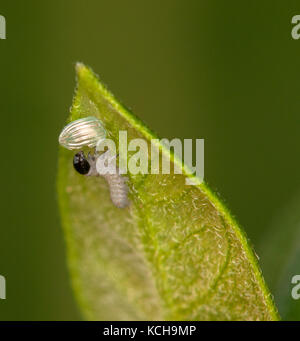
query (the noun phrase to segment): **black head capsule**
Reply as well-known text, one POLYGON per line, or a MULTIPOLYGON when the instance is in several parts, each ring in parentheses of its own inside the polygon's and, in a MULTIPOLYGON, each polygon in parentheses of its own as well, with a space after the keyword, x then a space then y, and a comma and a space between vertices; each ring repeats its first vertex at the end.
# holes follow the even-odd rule
POLYGON ((85 175, 89 172, 90 168, 90 164, 87 159, 86 159, 83 151, 79 151, 81 152, 75 154, 73 161, 73 165, 76 171, 81 174, 85 175))

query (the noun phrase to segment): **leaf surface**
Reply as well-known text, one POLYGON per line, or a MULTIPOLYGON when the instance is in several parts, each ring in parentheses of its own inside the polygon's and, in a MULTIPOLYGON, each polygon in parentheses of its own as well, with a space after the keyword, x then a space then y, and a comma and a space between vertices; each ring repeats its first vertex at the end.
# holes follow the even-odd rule
MULTIPOLYGON (((60 147, 59 158, 58 187, 60 210, 67 243, 68 259, 74 290, 86 319, 93 320, 278 320, 278 314, 259 269, 256 258, 248 244, 246 236, 217 197, 210 191, 205 183, 189 186, 185 184, 186 174, 128 175, 130 207, 120 210, 111 203, 108 186, 103 178, 84 177, 74 171, 72 161, 74 153, 60 147)), ((95 116, 102 121, 109 136, 118 146, 119 130, 127 130, 128 142, 135 138, 143 138, 148 142, 157 137, 116 100, 89 68, 78 62, 77 67, 77 88, 69 120, 90 116, 95 116)), ((162 148, 162 153, 178 165, 178 160, 162 148)))

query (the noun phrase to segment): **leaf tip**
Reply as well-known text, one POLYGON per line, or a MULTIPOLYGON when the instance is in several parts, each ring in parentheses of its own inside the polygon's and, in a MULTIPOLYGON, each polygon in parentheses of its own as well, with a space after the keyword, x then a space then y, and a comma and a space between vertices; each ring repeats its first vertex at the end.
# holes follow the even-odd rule
POLYGON ((78 62, 75 64, 75 68, 77 79, 78 80, 79 80, 83 78, 94 76, 94 73, 91 68, 87 66, 83 63, 82 62, 78 62))
POLYGON ((76 62, 75 67, 76 72, 77 74, 81 73, 82 70, 86 69, 86 66, 81 62, 76 62))

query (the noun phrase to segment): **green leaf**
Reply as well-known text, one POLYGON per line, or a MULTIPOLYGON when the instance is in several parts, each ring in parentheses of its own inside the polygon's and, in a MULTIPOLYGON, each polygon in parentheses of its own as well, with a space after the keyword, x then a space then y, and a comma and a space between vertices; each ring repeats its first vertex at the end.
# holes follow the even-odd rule
MULTIPOLYGON (((60 147, 58 181, 59 203, 67 243, 68 259, 73 286, 85 318, 93 320, 278 320, 278 314, 261 274, 255 257, 245 235, 223 205, 204 183, 189 187, 185 183, 186 175, 129 175, 130 198, 131 204, 127 209, 118 209, 111 203, 108 186, 102 178, 83 177, 74 171, 72 164, 73 153, 60 147)), ((71 110, 70 121, 87 116, 95 116, 102 121, 111 138, 118 144, 119 130, 127 130, 129 141, 134 138, 143 138, 149 142, 155 136, 112 96, 89 68, 77 63, 77 89, 71 110)), ((173 162, 178 163, 177 159, 167 154, 173 162)))
POLYGON ((270 286, 274 294, 277 305, 281 315, 284 320, 300 320, 300 302, 292 297, 292 290, 297 284, 292 282, 292 278, 296 275, 300 275, 300 222, 300 196, 298 193, 283 209, 279 210, 269 228, 267 232, 263 238, 260 246, 262 263, 267 282, 270 286))

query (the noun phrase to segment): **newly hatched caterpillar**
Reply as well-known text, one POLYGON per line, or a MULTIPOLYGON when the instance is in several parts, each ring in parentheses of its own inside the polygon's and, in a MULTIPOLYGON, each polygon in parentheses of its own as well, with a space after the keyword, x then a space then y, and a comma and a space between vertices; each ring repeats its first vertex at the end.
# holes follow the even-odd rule
MULTIPOLYGON (((111 199, 114 205, 119 208, 123 208, 129 205, 128 196, 128 187, 126 183, 126 178, 121 175, 116 163, 116 155, 111 155, 109 149, 107 151, 99 155, 97 152, 93 155, 89 153, 86 158, 83 151, 76 153, 73 160, 73 165, 76 171, 81 174, 87 176, 103 176, 109 185, 111 199)), ((92 147, 96 146, 105 139, 106 132, 102 125, 101 121, 94 117, 88 117, 74 121, 67 125, 60 134, 59 141, 61 145, 68 149, 79 149, 85 146, 92 147)))
POLYGON ((128 196, 128 187, 126 183, 126 178, 120 175, 118 167, 115 164, 115 156, 111 156, 109 150, 104 153, 100 155, 96 154, 94 155, 88 154, 87 159, 85 156, 83 151, 81 151, 74 156, 73 163, 75 170, 81 174, 88 176, 103 176, 107 182, 109 186, 111 199, 115 206, 119 208, 123 208, 129 205, 128 196))

